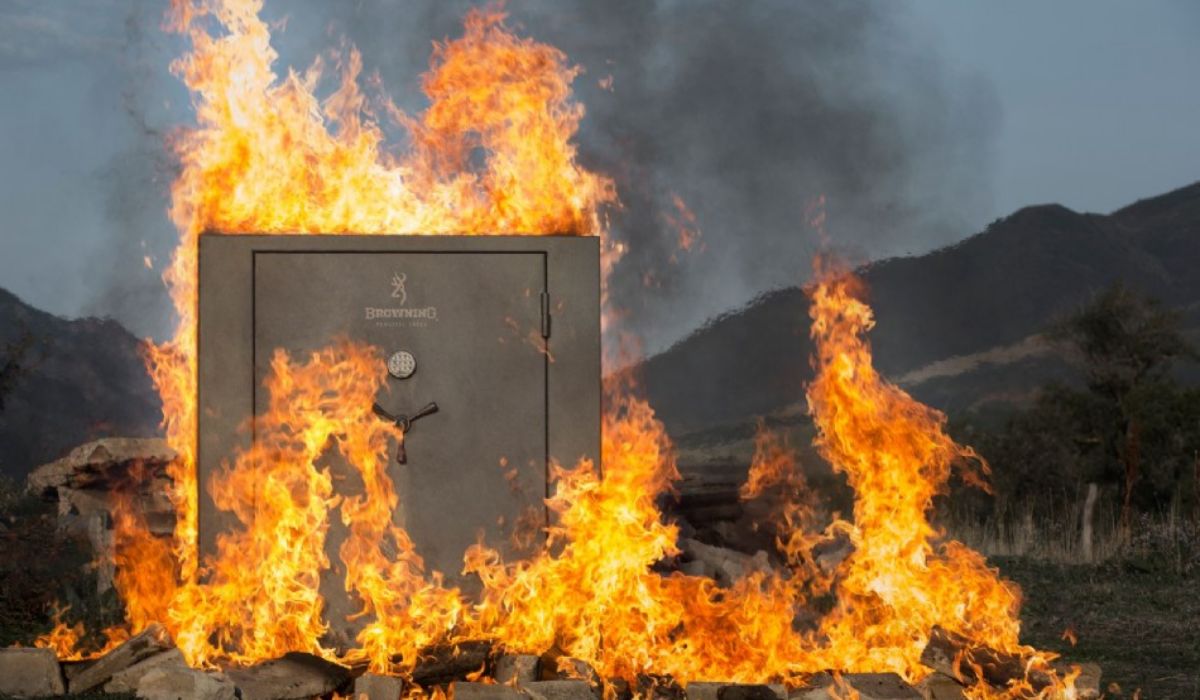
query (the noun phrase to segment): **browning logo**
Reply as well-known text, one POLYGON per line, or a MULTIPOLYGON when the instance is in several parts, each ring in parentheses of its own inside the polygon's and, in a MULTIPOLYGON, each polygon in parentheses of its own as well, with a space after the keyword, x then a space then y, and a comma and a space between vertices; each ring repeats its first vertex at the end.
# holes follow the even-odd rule
POLYGON ((420 308, 400 308, 406 306, 407 300, 407 273, 401 272, 394 272, 390 282, 392 288, 390 296, 397 301, 397 306, 389 308, 385 307, 364 307, 365 320, 374 321, 376 325, 393 326, 421 327, 437 321, 437 307, 431 306, 420 308))

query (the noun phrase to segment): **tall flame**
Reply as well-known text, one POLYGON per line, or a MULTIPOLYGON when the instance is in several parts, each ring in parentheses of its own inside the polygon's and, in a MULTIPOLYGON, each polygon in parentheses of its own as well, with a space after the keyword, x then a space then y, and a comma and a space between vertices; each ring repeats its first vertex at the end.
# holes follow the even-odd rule
POLYGON ((838 581, 838 606, 822 621, 821 632, 828 640, 827 667, 856 671, 892 670, 912 679, 924 675, 918 660, 932 626, 937 624, 1001 650, 1018 649, 1020 593, 1016 585, 1003 581, 979 554, 954 541, 946 541, 927 519, 935 496, 943 492, 955 463, 968 465, 962 473, 979 483, 988 468, 971 449, 958 446, 944 431, 945 417, 884 380, 873 367, 870 348, 864 334, 874 325, 873 314, 863 299, 865 290, 859 278, 818 261, 818 281, 811 293, 812 336, 816 344, 815 377, 808 389, 808 406, 818 431, 817 446, 835 469, 845 474, 856 495, 850 532, 855 549, 845 563, 838 581), (968 464, 973 461, 980 467, 977 475, 968 464))
MULTIPOLYGON (((496 639, 509 648, 539 653, 553 647, 590 663, 606 677, 669 673, 678 680, 792 681, 823 669, 895 671, 914 681, 926 673, 917 660, 933 624, 1004 650, 1018 650, 1019 593, 973 552, 940 536, 926 516, 955 463, 975 456, 946 437, 942 415, 917 403, 874 371, 865 334, 873 322, 854 277, 822 271, 811 295, 816 376, 807 394, 822 451, 857 492, 852 522, 836 521, 820 533, 795 461, 785 444, 763 433, 746 498, 773 484, 787 492, 778 521, 781 572, 748 572, 723 589, 707 578, 658 572, 652 567, 676 554, 677 527, 666 521, 657 503, 679 477, 669 439, 650 406, 625 383, 608 386, 601 463, 556 468, 549 545, 534 558, 509 563, 482 541, 464 554, 465 568, 484 583, 480 599, 471 602, 426 568, 406 533, 391 522, 398 495, 385 470, 387 442, 402 437, 368 412, 381 383, 377 350, 343 340, 304 359, 275 354, 267 381, 268 409, 254 419, 257 443, 230 459, 209 489, 238 522, 203 563, 197 556, 195 450, 197 247, 204 232, 602 234, 605 208, 618 204, 611 180, 579 166, 573 141, 584 109, 570 97, 577 71, 557 49, 512 34, 498 9, 471 11, 461 37, 436 44, 423 88, 431 104, 417 116, 404 115, 385 95, 361 92, 362 58, 346 45, 302 71, 278 75, 260 0, 175 0, 167 26, 187 36, 193 48, 172 67, 193 93, 197 125, 172 140, 182 171, 172 187, 171 216, 182 237, 165 275, 180 321, 172 340, 148 348, 148 365, 163 399, 166 435, 181 457, 171 470, 178 521, 172 547, 151 537, 133 513, 116 522, 118 585, 129 615, 127 634, 157 620, 166 624, 190 663, 251 662, 299 649, 331 657, 366 660, 374 670, 404 673, 427 644, 472 636, 496 639), (362 603, 360 632, 349 650, 330 646, 319 578, 328 565, 324 544, 331 517, 340 517, 350 533, 337 553, 346 570, 345 585, 362 603), (834 532, 850 537, 855 551, 832 573, 811 565, 812 544, 834 532), (321 455, 338 450, 364 483, 361 496, 337 497, 321 455), (837 602, 815 630, 799 631, 795 621, 811 594, 833 591, 837 602), (388 146, 384 121, 406 134, 406 148, 388 146), (337 71, 329 97, 318 99, 330 66, 337 71)), ((625 249, 604 240, 601 277, 606 278, 625 249)))

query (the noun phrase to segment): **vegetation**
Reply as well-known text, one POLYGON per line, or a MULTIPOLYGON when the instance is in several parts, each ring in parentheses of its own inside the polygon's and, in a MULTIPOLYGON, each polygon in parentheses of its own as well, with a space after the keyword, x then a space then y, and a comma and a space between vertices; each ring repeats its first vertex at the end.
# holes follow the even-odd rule
POLYGON ((21 378, 28 373, 30 366, 30 354, 33 344, 33 335, 26 330, 17 339, 7 343, 0 355, 0 412, 4 410, 5 399, 11 392, 21 378))
POLYGON ((0 579, 0 648, 17 643, 28 644, 54 626, 56 613, 73 622, 82 621, 89 632, 98 632, 118 621, 121 615, 120 606, 113 591, 97 594, 97 578, 89 563, 90 554, 87 543, 60 529, 54 506, 24 491, 11 479, 0 477, 0 579))
POLYGON ((953 499, 956 528, 991 552, 1052 554, 1057 559, 1100 558, 1121 552, 1172 563, 1176 574, 1200 573, 1200 389, 1183 386, 1173 379, 1172 370, 1178 361, 1196 359, 1196 353, 1183 336, 1179 315, 1118 285, 1104 291, 1076 313, 1054 325, 1048 333, 1077 362, 1079 382, 1046 386, 1030 407, 1011 416, 999 430, 971 424, 957 426, 963 440, 976 446, 992 466, 994 494, 984 496, 957 489, 953 499), (1092 489, 1094 506, 1086 505, 1088 489, 1092 489), (1083 541, 1100 541, 1089 549, 1083 541))

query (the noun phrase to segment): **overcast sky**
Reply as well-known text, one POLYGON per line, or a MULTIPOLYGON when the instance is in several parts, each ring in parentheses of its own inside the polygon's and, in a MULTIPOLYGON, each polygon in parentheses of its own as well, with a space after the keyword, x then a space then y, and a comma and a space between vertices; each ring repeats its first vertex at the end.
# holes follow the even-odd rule
MULTIPOLYGON (((885 3, 707 2, 628 0, 604 2, 511 1, 508 10, 529 35, 557 45, 587 70, 576 91, 589 110, 580 139, 585 162, 616 177, 628 209, 615 227, 638 251, 618 285, 650 350, 660 349, 713 315, 744 303, 759 291, 800 280, 816 240, 801 224, 806 203, 822 193, 830 199, 830 236, 864 258, 920 252, 952 242, 1029 203, 1060 202, 1074 209, 1104 212, 1200 179, 1200 6, 1185 1, 1119 2, 1109 0, 885 3), (665 287, 648 291, 639 286, 645 269, 666 270, 660 232, 664 203, 677 191, 695 209, 708 249, 662 274, 665 287), (607 73, 615 76, 612 93, 595 87, 607 73)), ((140 334, 163 335, 171 324, 158 270, 145 269, 143 256, 159 266, 173 247, 175 235, 164 213, 172 165, 161 143, 166 133, 189 122, 188 96, 166 69, 183 42, 158 30, 163 6, 134 0, 6 0, 0 3, 0 284, 36 306, 64 315, 112 315, 140 334)), ((342 34, 363 48, 366 66, 379 69, 391 93, 410 110, 422 107, 416 81, 428 58, 429 41, 456 34, 457 16, 474 4, 460 0, 362 0, 352 3, 266 1, 269 17, 289 16, 287 32, 275 40, 285 62, 304 65, 342 34)))

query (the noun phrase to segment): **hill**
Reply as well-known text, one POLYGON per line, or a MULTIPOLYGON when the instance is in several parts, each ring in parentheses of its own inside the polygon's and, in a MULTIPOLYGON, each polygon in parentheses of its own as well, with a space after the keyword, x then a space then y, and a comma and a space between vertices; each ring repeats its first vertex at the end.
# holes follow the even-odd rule
POLYGON ((0 474, 20 479, 36 466, 57 458, 82 442, 102 436, 155 436, 160 415, 160 404, 139 354, 140 341, 114 320, 92 318, 69 320, 32 308, 10 292, 0 289, 0 366, 15 346, 28 345, 20 361, 21 368, 3 396, 3 407, 0 411, 0 474))
MULTIPOLYGON (((859 269, 869 287, 877 324, 871 336, 878 368, 921 399, 947 411, 981 410, 990 405, 1023 401, 1046 378, 1063 375, 1063 361, 1035 338, 1055 319, 1079 306, 1097 291, 1119 280, 1187 313, 1190 326, 1200 329, 1200 277, 1194 265, 1200 258, 1200 182, 1105 215, 1075 212, 1057 204, 1026 207, 955 245, 923 255, 884 260, 859 269)), ((807 299, 799 287, 766 293, 743 308, 721 316, 662 353, 646 360, 639 368, 646 393, 673 435, 681 436, 780 412, 803 400, 803 386, 810 376, 807 299)))

